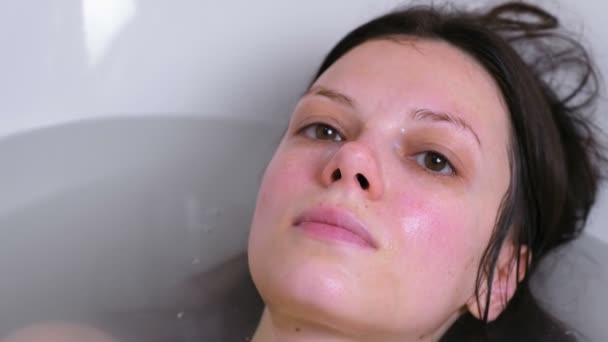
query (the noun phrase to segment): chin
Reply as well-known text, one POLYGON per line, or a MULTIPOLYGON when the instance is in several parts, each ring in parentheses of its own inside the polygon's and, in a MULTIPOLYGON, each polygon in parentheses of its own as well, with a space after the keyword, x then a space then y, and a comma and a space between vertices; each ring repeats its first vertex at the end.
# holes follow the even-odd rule
MULTIPOLYGON (((251 270, 254 281, 266 305, 273 315, 278 313, 311 322, 321 322, 339 330, 349 331, 353 333, 401 335, 413 331, 423 331, 428 330, 430 318, 417 312, 403 311, 404 302, 399 306, 390 286, 385 287, 370 279, 357 278, 365 271, 351 269, 347 263, 330 263, 325 259, 317 258, 313 255, 292 254, 275 259, 272 264, 267 260, 257 265, 254 263, 251 270)), ((415 306, 419 303, 411 303, 415 306)))
POLYGON ((253 279, 264 301, 271 309, 280 310, 289 310, 296 314, 311 315, 325 317, 332 320, 358 312, 356 303, 360 298, 354 290, 353 284, 359 283, 352 276, 353 272, 349 272, 340 265, 329 263, 325 260, 320 260, 313 257, 305 258, 292 256, 279 258, 281 264, 276 263, 261 265, 253 264, 251 270, 253 279))

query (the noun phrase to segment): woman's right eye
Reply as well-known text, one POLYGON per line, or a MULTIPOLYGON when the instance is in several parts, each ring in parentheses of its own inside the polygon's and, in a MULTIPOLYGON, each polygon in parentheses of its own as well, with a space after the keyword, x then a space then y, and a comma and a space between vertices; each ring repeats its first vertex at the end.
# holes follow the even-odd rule
POLYGON ((321 123, 313 123, 303 128, 301 131, 306 137, 317 140, 328 140, 338 142, 343 141, 344 139, 337 129, 329 125, 321 123))

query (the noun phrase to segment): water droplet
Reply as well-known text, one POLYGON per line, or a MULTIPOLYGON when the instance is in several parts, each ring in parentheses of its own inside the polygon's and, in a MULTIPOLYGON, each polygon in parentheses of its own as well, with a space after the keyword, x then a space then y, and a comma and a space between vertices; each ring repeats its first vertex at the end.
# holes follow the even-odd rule
POLYGON ((184 316, 186 314, 182 311, 183 312, 178 312, 177 315, 177 319, 182 319, 184 316))

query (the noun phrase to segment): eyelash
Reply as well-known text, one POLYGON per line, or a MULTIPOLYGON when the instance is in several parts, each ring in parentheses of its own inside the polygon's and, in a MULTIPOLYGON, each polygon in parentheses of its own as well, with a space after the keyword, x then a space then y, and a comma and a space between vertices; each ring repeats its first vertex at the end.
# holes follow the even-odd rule
POLYGON ((427 172, 434 176, 443 177, 455 176, 457 173, 456 169, 447 157, 440 153, 435 151, 425 151, 417 154, 413 156, 414 161, 416 162, 418 166, 422 168, 427 172), (433 170, 425 164, 425 156, 429 156, 437 158, 443 161, 446 164, 438 171, 433 170), (447 169, 447 171, 441 171, 441 170, 447 169))
POLYGON ((315 140, 330 140, 317 137, 316 134, 317 132, 313 129, 324 128, 329 129, 339 136, 338 140, 331 140, 335 142, 340 142, 345 140, 344 136, 339 130, 328 124, 320 122, 314 122, 316 123, 309 124, 304 127, 298 133, 302 134, 308 138, 315 140))
MULTIPOLYGON (((443 177, 457 175, 456 169, 447 157, 440 153, 432 150, 429 150, 418 153, 413 156, 414 160, 420 168, 434 176, 443 177), (441 169, 447 168, 448 172, 436 171, 425 165, 425 160, 424 156, 429 156, 434 157, 443 161, 446 165, 441 169)), ((342 133, 337 129, 330 125, 322 122, 317 122, 306 125, 297 132, 303 135, 310 139, 317 140, 329 140, 331 139, 318 138, 316 129, 323 128, 328 129, 336 134, 340 138, 330 141, 341 142, 345 140, 342 133)))

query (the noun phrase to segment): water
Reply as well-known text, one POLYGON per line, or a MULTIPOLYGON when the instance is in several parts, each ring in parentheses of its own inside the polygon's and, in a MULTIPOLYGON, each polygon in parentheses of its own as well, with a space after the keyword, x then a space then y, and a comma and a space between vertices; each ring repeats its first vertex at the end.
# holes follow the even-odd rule
MULTIPOLYGON (((141 117, 79 122, 0 139, 0 157, 4 165, 0 172, 0 226, 3 231, 0 247, 0 335, 38 321, 55 320, 90 322, 115 335, 131 337, 136 341, 192 341, 211 340, 225 333, 223 324, 231 320, 242 322, 243 326, 252 326, 258 318, 256 312, 248 317, 230 310, 248 308, 246 302, 257 298, 255 292, 240 290, 236 295, 231 290, 252 282, 240 279, 247 276, 246 258, 223 269, 220 265, 243 252, 259 179, 250 175, 261 174, 274 148, 274 136, 282 132, 260 123, 182 117, 164 118, 141 117)), ((239 340, 252 333, 244 330, 239 340)))

